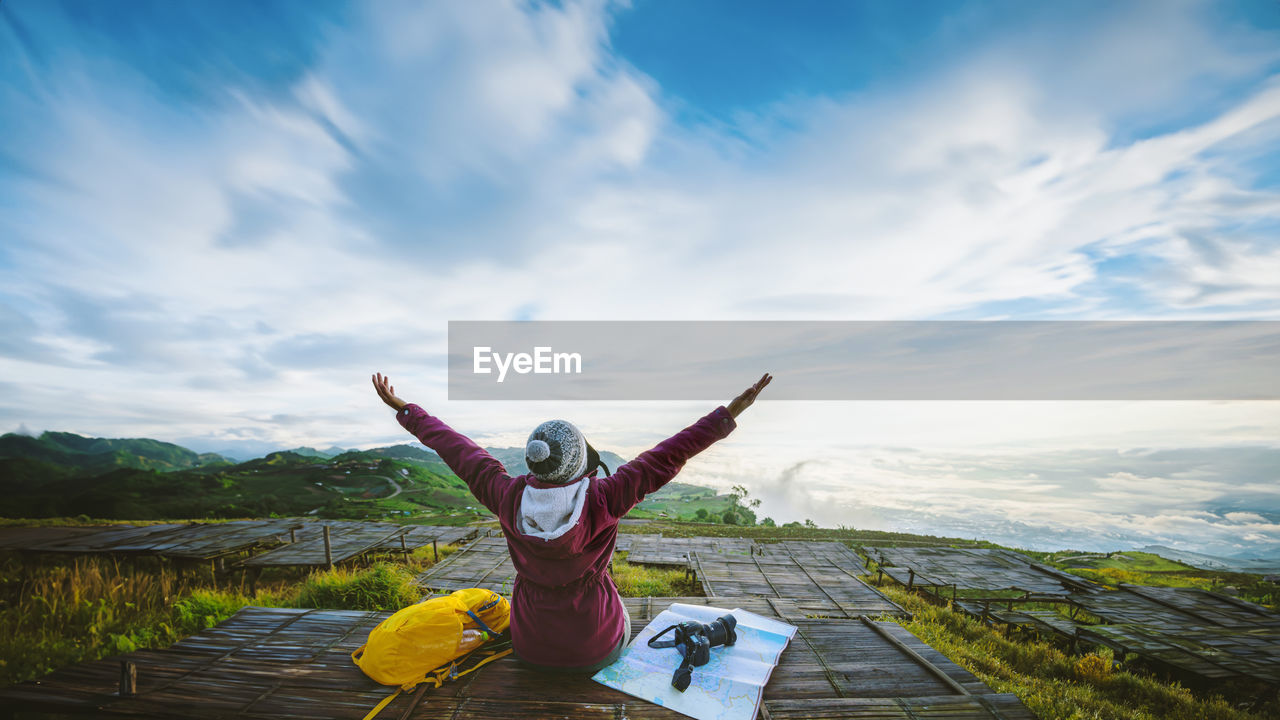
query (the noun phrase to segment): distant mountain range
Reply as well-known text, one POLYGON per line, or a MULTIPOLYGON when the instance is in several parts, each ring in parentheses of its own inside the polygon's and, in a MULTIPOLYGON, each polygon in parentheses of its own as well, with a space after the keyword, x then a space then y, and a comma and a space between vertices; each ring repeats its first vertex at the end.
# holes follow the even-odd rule
POLYGON ((1138 550, 1154 554, 1201 569, 1262 574, 1280 574, 1280 557, 1262 558, 1243 558, 1239 557, 1227 558, 1189 551, 1180 550, 1160 545, 1149 545, 1138 550))
POLYGON ((0 458, 19 458, 50 463, 84 472, 100 473, 120 468, 154 469, 164 471, 185 469, 216 463, 230 463, 230 459, 214 453, 200 454, 175 444, 149 439, 119 439, 89 438, 66 432, 44 432, 38 437, 11 433, 0 436, 0 458))
MULTIPOLYGON (((479 509, 467 487, 435 453, 421 446, 403 444, 364 450, 301 447, 239 462, 215 453, 199 453, 175 444, 149 439, 89 438, 65 432, 46 432, 38 437, 18 434, 0 435, 0 493, 5 499, 0 515, 11 517, 85 516, 121 519, 193 518, 315 514, 327 517, 377 517, 392 514, 452 514, 479 509)), ((513 476, 527 473, 521 448, 489 448, 513 476)), ((625 461, 617 454, 604 452, 604 461, 614 470, 625 461)))

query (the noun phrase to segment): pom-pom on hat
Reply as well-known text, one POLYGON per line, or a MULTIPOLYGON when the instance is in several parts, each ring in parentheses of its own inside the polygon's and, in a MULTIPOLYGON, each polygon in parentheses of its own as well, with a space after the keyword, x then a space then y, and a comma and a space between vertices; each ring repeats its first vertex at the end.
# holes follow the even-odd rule
POLYGON ((559 484, 575 480, 588 470, 588 445, 584 436, 573 424, 563 420, 552 420, 543 423, 533 430, 527 442, 525 460, 530 471, 542 482, 559 484))

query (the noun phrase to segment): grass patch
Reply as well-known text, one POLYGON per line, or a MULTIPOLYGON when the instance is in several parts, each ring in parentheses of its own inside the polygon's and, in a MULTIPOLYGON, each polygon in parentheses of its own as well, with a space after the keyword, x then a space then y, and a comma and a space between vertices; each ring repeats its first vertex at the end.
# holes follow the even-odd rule
POLYGON ((297 590, 291 606, 335 609, 395 611, 422 600, 422 589, 413 584, 414 574, 399 566, 380 563, 369 568, 352 570, 337 569, 316 573, 307 578, 297 590))
POLYGON ((621 595, 625 597, 679 597, 704 595, 701 585, 688 577, 685 570, 681 568, 666 568, 635 564, 625 561, 626 553, 618 553, 613 563, 612 575, 621 595))
MULTIPOLYGON (((341 568, 323 571, 267 571, 253 591, 246 585, 217 582, 209 571, 181 575, 165 564, 154 562, 120 563, 101 557, 24 561, 10 554, 0 564, 0 684, 10 684, 38 677, 63 666, 145 648, 163 648, 184 637, 216 625, 246 605, 394 611, 420 600, 423 592, 411 583, 415 575, 436 563, 430 546, 410 553, 402 562, 375 564, 366 568, 341 568)), ((440 546, 442 559, 458 549, 453 546, 440 546)))
POLYGON ((1178 683, 1169 683, 1117 664, 1106 650, 1075 657, 1048 643, 1036 641, 1015 641, 971 618, 930 603, 914 593, 886 585, 879 589, 916 617, 903 626, 997 691, 1015 693, 1038 717, 1068 720, 1255 720, 1280 718, 1275 702, 1251 710, 1235 707, 1218 695, 1197 695, 1178 683))
POLYGON ((1121 583, 1136 585, 1196 588, 1212 591, 1217 584, 1215 579, 1191 574, 1172 573, 1161 571, 1144 571, 1114 567, 1103 567, 1098 569, 1076 568, 1069 570, 1074 574, 1108 585, 1115 586, 1121 583))

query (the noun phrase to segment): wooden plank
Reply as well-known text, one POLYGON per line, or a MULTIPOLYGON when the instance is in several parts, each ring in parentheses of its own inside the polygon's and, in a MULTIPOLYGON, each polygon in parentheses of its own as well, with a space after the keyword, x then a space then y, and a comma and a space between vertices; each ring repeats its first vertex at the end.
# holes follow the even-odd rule
POLYGON ((686 568, 689 564, 691 552, 712 552, 747 557, 758 551, 754 541, 744 538, 696 537, 684 537, 666 538, 661 535, 632 535, 627 561, 632 563, 658 565, 672 565, 686 568))
POLYGON ((768 544, 763 542, 758 545, 760 552, 766 556, 782 555, 801 559, 825 560, 850 567, 861 567, 862 563, 854 552, 841 542, 829 541, 800 541, 787 540, 768 544))
POLYGON ((142 526, 116 525, 91 534, 70 536, 53 540, 33 546, 28 549, 40 552, 69 553, 91 553, 112 552, 116 545, 136 547, 141 540, 149 538, 153 540, 185 526, 181 524, 170 523, 142 526))
MULTIPOLYGON (((56 713, 114 717, 185 718, 361 718, 392 691, 365 677, 348 656, 388 613, 248 607, 219 625, 162 650, 148 650, 62 668, 42 679, 0 689, 0 704, 14 713, 56 713), (136 695, 118 694, 122 659, 137 668, 136 695)), ((910 647, 969 695, 954 695, 953 688, 905 656, 899 647, 859 620, 792 619, 803 635, 785 651, 765 692, 765 708, 772 717, 876 717, 875 712, 903 709, 934 719, 999 717, 1016 720, 1032 717, 1010 696, 1000 696, 893 622, 874 625, 910 647), (981 714, 982 709, 998 709, 999 715, 981 714)), ((437 718, 528 717, 550 713, 563 718, 677 718, 672 712, 591 681, 587 676, 557 675, 551 678, 508 657, 420 696, 401 695, 383 711, 387 717, 437 718)), ((765 614, 788 614, 799 610, 785 601, 754 598, 700 598, 765 614)), ((679 598, 628 599, 637 632, 654 614, 679 598)))
POLYGON ((96 526, 85 527, 75 526, 6 526, 0 528, 0 549, 9 550, 27 550, 43 544, 71 541, 100 532, 104 528, 96 526))
MULTIPOLYGON (((411 550, 430 545, 434 542, 438 545, 454 544, 468 541, 476 537, 479 531, 475 528, 463 526, 445 526, 413 525, 405 526, 406 532, 402 535, 405 547, 411 550)), ((393 538, 379 545, 379 549, 389 549, 394 550, 402 548, 400 538, 393 538)))
POLYGON ((303 521, 288 519, 237 521, 221 523, 197 524, 188 528, 169 540, 165 545, 155 548, 154 552, 167 557, 197 559, 206 559, 236 553, 266 545, 277 545, 287 541, 290 530, 301 529, 304 525, 303 521))
POLYGON ((880 565, 898 568, 896 572, 883 566, 884 573, 900 581, 905 570, 911 570, 915 576, 927 579, 926 585, 952 586, 960 590, 980 590, 989 591, 1012 590, 1049 595, 1064 595, 1070 592, 1091 590, 1099 587, 1087 580, 1035 562, 1025 555, 1004 549, 934 547, 864 547, 863 551, 880 565))
POLYGON ((501 537, 485 537, 476 540, 426 571, 414 580, 417 584, 436 592, 444 592, 475 587, 489 589, 504 595, 510 595, 516 574, 505 539, 501 537))
POLYGON ((980 695, 901 698, 861 698, 768 700, 763 705, 761 716, 775 720, 873 719, 878 720, 964 720, 974 719, 1034 720, 1035 716, 1012 694, 991 694, 980 695))
MULTIPOLYGON (((330 528, 332 541, 332 562, 339 563, 355 558, 398 536, 404 529, 399 526, 381 523, 341 522, 326 522, 319 525, 330 528)), ((286 566, 308 566, 319 567, 327 565, 323 537, 312 535, 296 542, 245 560, 241 565, 249 567, 286 566)))
POLYGON ((739 556, 705 552, 694 552, 693 557, 698 576, 708 596, 793 598, 804 613, 849 618, 865 615, 888 614, 905 617, 908 613, 877 590, 856 577, 850 570, 817 556, 803 561, 789 555, 739 556))

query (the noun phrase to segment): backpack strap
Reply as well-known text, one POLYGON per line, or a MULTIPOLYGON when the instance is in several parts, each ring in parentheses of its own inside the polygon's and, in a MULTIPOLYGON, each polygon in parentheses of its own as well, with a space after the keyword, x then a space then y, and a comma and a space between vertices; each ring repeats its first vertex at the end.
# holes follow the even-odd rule
MULTIPOLYGON (((429 683, 437 689, 444 683, 475 671, 489 663, 511 654, 512 650, 508 640, 477 649, 457 660, 430 671, 423 679, 404 686, 383 700, 368 713, 363 720, 371 720, 376 716, 402 692, 413 688, 422 683, 429 683), (483 658, 473 664, 468 662, 478 658, 483 658), (465 665, 465 669, 460 670, 465 665)), ((484 624, 476 618, 477 622, 484 624)))
POLYGON ((371 720, 377 715, 403 691, 398 688, 394 693, 384 699, 379 703, 365 716, 363 720, 371 720))
POLYGON ((477 623, 480 627, 482 629, 492 637, 497 637, 498 633, 495 632, 485 624, 477 614, 471 610, 467 610, 466 614, 477 623))

